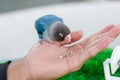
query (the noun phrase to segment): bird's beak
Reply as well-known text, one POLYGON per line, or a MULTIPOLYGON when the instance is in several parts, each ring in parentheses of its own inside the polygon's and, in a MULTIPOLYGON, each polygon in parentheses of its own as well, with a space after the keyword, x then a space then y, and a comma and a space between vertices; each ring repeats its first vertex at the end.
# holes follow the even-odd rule
POLYGON ((71 41, 71 35, 69 33, 65 38, 65 40, 63 40, 67 43, 70 43, 71 41))

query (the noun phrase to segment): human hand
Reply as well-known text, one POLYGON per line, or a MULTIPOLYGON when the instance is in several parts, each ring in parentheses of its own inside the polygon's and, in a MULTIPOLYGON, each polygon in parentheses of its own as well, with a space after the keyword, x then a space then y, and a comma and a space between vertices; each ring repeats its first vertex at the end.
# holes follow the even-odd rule
MULTIPOLYGON (((19 60, 19 66, 17 66, 18 68, 17 69, 18 73, 20 69, 21 69, 20 73, 23 73, 24 75, 24 79, 27 80, 53 80, 58 78, 66 74, 80 69, 85 62, 89 59, 97 54, 97 53, 105 48, 119 35, 120 31, 120 25, 114 26, 116 25, 111 25, 109 26, 97 33, 80 42, 79 43, 69 47, 64 47, 63 45, 59 46, 58 43, 49 43, 45 41, 42 41, 41 45, 40 43, 35 44, 30 50, 28 55, 20 61, 19 60), (22 69, 20 65, 24 65, 23 66, 22 69)), ((71 33, 72 41, 71 43, 76 41, 80 39, 82 37, 82 33, 78 31, 76 32, 71 33)), ((16 63, 14 63, 10 64, 8 71, 9 72, 10 72, 10 68, 12 68, 12 70, 15 70, 16 66, 18 63, 17 61, 16 63), (13 68, 14 66, 14 69, 13 68)), ((13 80, 15 80, 14 78, 13 80)))

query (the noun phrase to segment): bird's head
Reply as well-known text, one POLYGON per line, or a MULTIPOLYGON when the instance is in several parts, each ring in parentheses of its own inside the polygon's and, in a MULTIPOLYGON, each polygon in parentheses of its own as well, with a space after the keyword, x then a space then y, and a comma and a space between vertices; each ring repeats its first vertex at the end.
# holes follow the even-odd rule
POLYGON ((43 16, 36 20, 35 25, 35 27, 37 31, 39 39, 47 38, 49 41, 55 41, 59 42, 64 40, 67 35, 70 34, 70 29, 66 26, 61 18, 54 15, 47 15, 43 16), (47 37, 46 35, 47 33, 47 37))
POLYGON ((57 41, 57 42, 64 41, 65 37, 70 34, 70 29, 64 24, 60 22, 55 22, 55 23, 50 26, 52 27, 49 27, 49 36, 51 36, 52 40, 57 41))

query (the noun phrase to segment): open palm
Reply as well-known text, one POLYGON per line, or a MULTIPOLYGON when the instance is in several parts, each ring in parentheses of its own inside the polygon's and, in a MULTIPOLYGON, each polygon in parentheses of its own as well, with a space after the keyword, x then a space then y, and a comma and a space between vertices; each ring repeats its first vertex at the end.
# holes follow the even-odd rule
MULTIPOLYGON (((29 53, 26 57, 27 60, 29 65, 29 70, 31 74, 32 79, 35 80, 51 80, 56 79, 66 74, 77 70, 81 68, 84 63, 89 59, 97 54, 97 53, 105 48, 119 35, 120 31, 120 25, 114 26, 116 25, 111 25, 109 26, 95 34, 82 41, 77 44, 73 45, 69 47, 66 47, 62 45, 61 46, 56 43, 51 43, 44 41, 40 42, 42 43, 37 43, 31 48, 29 53)), ((78 31, 71 33, 72 39, 72 43, 80 39, 82 36, 83 35, 82 32, 78 31)), ((70 44, 69 42, 68 44, 70 44)))

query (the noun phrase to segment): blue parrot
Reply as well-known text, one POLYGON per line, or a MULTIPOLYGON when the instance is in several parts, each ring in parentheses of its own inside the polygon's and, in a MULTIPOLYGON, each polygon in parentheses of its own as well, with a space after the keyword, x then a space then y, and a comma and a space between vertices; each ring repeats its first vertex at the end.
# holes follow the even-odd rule
POLYGON ((58 17, 55 15, 46 15, 44 16, 43 16, 39 18, 35 21, 35 29, 37 30, 38 36, 40 40, 44 40, 43 39, 49 42, 57 42, 64 41, 65 37, 70 34, 70 30, 64 23, 62 19, 63 18, 58 17))

